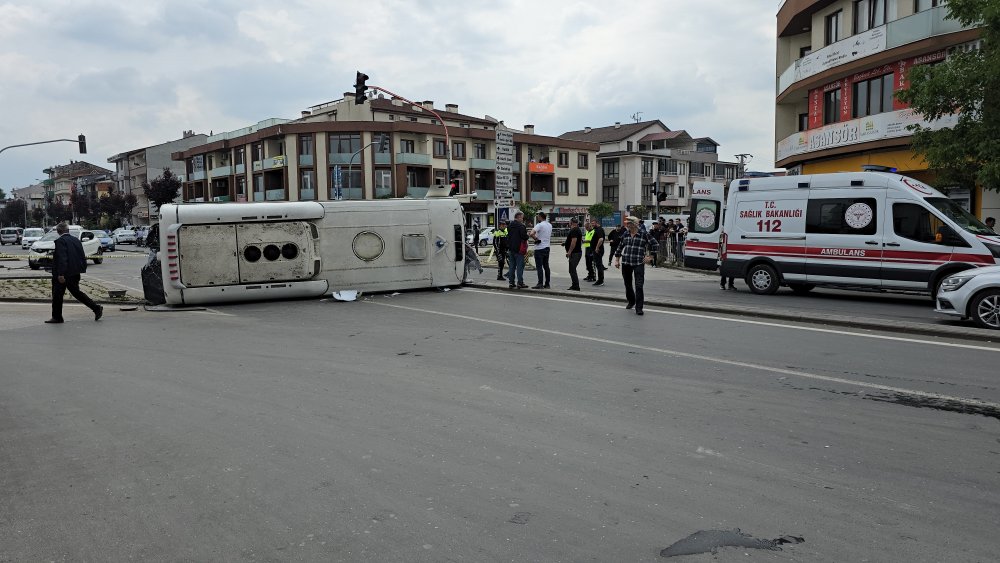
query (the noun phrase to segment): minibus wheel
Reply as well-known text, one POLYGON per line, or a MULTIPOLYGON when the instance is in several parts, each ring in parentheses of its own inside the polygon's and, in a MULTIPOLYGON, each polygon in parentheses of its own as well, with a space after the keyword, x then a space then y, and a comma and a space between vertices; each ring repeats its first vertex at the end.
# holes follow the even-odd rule
POLYGON ((756 294, 771 295, 777 292, 780 284, 777 272, 773 267, 765 263, 759 263, 754 265, 748 270, 745 280, 751 291, 756 294))

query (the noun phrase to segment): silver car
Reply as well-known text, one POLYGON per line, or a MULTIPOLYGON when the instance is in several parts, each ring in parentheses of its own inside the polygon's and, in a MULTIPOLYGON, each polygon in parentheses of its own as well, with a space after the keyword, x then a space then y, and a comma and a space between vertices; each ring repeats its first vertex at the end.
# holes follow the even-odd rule
POLYGON ((935 312, 971 319, 979 327, 991 329, 1000 329, 1000 266, 990 266, 962 271, 944 279, 935 300, 936 305, 935 312))

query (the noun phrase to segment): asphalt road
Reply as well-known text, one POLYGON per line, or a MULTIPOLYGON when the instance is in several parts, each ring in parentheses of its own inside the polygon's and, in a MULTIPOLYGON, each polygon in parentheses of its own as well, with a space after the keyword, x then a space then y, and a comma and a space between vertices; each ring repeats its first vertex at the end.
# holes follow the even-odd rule
POLYGON ((1000 523, 1000 395, 995 368, 1000 348, 989 344, 912 338, 657 310, 638 317, 615 304, 504 292, 465 290, 375 296, 351 303, 305 301, 251 304, 188 312, 110 312, 97 324, 79 307, 67 312, 67 325, 44 326, 45 304, 0 304, 0 561, 70 560, 75 561, 657 561, 661 550, 697 531, 739 529, 760 539, 803 538, 776 551, 734 547, 672 561, 994 561, 1000 545, 995 531, 1000 523))

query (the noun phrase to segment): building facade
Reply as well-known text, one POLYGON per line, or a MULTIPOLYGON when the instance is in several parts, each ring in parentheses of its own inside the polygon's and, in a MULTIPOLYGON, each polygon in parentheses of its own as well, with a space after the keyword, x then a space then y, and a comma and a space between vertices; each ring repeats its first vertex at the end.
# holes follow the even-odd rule
POLYGON ((343 99, 311 107, 297 119, 268 119, 246 128, 210 136, 201 144, 175 153, 172 158, 185 162, 183 201, 316 201, 424 196, 430 186, 456 183, 463 194, 477 193, 477 199, 464 205, 468 220, 493 225, 496 170, 496 130, 512 131, 514 143, 513 181, 515 206, 526 201, 548 212, 583 209, 599 200, 596 186, 596 144, 534 134, 533 125, 516 131, 489 117, 480 118, 459 113, 457 105, 450 104, 440 111, 428 100, 414 105, 402 100, 377 97, 356 105, 351 91, 343 99))
POLYGON ((168 168, 183 180, 185 164, 183 161, 175 161, 171 159, 171 154, 206 142, 208 135, 196 134, 192 131, 184 131, 181 139, 143 148, 135 149, 117 154, 108 158, 108 162, 115 165, 114 179, 116 192, 123 194, 131 193, 136 196, 137 203, 131 214, 131 225, 148 225, 151 217, 155 217, 156 210, 152 208, 143 189, 143 184, 160 176, 164 169, 168 168))
MULTIPOLYGON (((908 87, 908 72, 913 66, 939 63, 958 51, 978 48, 979 29, 962 27, 957 21, 947 19, 948 9, 945 0, 786 0, 777 12, 776 166, 787 168, 791 175, 860 170, 862 165, 871 164, 896 168, 899 172, 935 185, 933 171, 910 149, 907 125, 916 124, 938 128, 955 123, 951 116, 930 124, 894 97, 896 92, 908 87)), ((939 186, 965 208, 981 216, 1000 212, 997 196, 939 186)))
POLYGON ((596 143, 601 147, 596 161, 600 174, 600 200, 623 212, 628 212, 636 206, 644 206, 649 213, 681 213, 688 209, 693 181, 706 180, 727 183, 736 177, 738 164, 718 161, 718 143, 707 137, 693 138, 685 131, 672 131, 658 120, 626 124, 616 123, 611 126, 573 131, 559 135, 563 139, 596 143))

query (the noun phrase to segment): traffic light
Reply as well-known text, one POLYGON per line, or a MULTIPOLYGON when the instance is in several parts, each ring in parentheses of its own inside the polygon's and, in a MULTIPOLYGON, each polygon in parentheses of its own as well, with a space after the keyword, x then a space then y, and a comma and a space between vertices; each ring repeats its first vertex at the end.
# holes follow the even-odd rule
POLYGON ((87 152, 85 135, 81 134, 78 137, 79 150, 80 154, 86 154, 87 152))
POLYGON ((360 105, 365 102, 366 98, 365 94, 367 89, 366 82, 369 78, 368 75, 358 71, 357 73, 355 86, 355 104, 360 105))
POLYGON ((662 202, 667 199, 667 195, 666 192, 658 192, 656 198, 657 196, 657 202, 662 202))
POLYGON ((460 192, 459 184, 460 172, 457 170, 451 170, 450 186, 450 190, 449 195, 452 196, 458 195, 460 192))
POLYGON ((379 141, 379 148, 378 152, 383 153, 387 152, 389 148, 389 136, 386 134, 381 134, 379 141))

